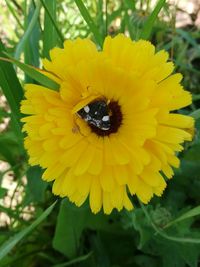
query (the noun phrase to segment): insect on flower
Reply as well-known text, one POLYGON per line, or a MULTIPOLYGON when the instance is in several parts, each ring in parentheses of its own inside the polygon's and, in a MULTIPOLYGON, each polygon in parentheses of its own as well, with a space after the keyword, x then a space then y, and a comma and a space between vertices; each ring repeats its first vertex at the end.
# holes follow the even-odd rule
POLYGON ((78 115, 89 124, 93 125, 98 128, 102 130, 109 130, 111 125, 110 120, 109 109, 108 104, 107 104, 105 99, 99 99, 95 100, 85 106, 77 112, 78 115))

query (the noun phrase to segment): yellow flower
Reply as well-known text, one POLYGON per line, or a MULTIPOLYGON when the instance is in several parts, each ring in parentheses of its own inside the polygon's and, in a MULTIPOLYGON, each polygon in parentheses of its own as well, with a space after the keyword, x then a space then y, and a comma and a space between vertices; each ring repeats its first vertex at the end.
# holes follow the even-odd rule
POLYGON ((192 137, 188 130, 193 127, 193 121, 191 117, 172 112, 191 104, 191 94, 183 89, 180 83, 182 78, 181 74, 172 74, 174 68, 172 62, 167 62, 169 56, 165 51, 155 52, 155 47, 149 42, 142 40, 135 42, 121 34, 113 38, 107 37, 104 43, 103 51, 98 51, 95 45, 88 39, 78 39, 74 41, 65 41, 63 49, 55 48, 50 52, 51 61, 45 59, 43 63, 48 75, 60 85, 60 90, 56 92, 42 86, 31 84, 25 86, 25 100, 22 101, 21 112, 28 115, 21 120, 25 123, 23 129, 27 134, 25 141, 25 146, 30 157, 29 161, 31 165, 39 165, 46 170, 43 175, 43 179, 47 181, 54 180, 53 193, 62 197, 67 197, 78 206, 82 205, 88 197, 92 212, 97 213, 103 206, 104 213, 108 214, 115 208, 120 211, 123 207, 130 211, 133 207, 129 197, 134 194, 144 203, 148 203, 154 194, 161 197, 166 184, 163 174, 170 179, 173 175, 172 167, 179 168, 179 160, 175 154, 183 149, 182 143, 186 140, 190 141, 192 137), (110 125, 107 129, 91 123, 78 113, 85 108, 85 111, 89 112, 88 106, 92 103, 96 106, 97 101, 106 104, 110 125))

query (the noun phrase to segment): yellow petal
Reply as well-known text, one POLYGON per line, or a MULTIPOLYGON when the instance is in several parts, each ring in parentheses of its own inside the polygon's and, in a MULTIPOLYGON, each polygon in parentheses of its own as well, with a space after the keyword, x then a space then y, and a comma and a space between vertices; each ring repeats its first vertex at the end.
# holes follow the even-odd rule
POLYGON ((114 176, 112 167, 108 165, 105 165, 100 175, 100 183, 102 187, 103 191, 109 192, 113 191, 114 187, 116 184, 114 180, 114 176))
POLYGON ((91 174, 95 175, 99 175, 102 170, 103 166, 103 150, 101 149, 96 148, 95 151, 94 155, 89 167, 88 168, 88 172, 91 174))
POLYGON ((90 195, 89 199, 90 205, 92 212, 96 214, 98 212, 99 212, 102 206, 102 192, 98 177, 95 177, 93 180, 92 184, 91 185, 90 195))
POLYGON ((86 149, 77 162, 76 162, 74 170, 74 174, 78 176, 84 174, 88 169, 93 159, 95 154, 95 150, 96 150, 92 145, 88 145, 86 149))
POLYGON ((103 209, 105 214, 110 214, 112 211, 114 207, 113 206, 111 202, 110 195, 110 193, 104 192, 103 193, 103 209))
POLYGON ((142 179, 138 179, 139 182, 137 188, 136 194, 139 199, 145 204, 147 204, 152 197, 153 195, 152 187, 143 182, 143 180, 142 179))

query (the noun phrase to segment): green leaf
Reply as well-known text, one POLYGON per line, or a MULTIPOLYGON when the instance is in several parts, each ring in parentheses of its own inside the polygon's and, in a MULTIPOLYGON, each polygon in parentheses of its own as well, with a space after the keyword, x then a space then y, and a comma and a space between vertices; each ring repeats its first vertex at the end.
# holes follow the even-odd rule
MULTIPOLYGON (((24 63, 27 64, 32 65, 36 67, 39 67, 39 56, 40 58, 39 51, 39 42, 41 30, 40 29, 39 21, 37 20, 33 29, 32 28, 32 32, 24 46, 24 63)), ((34 15, 35 9, 36 9, 34 3, 32 2, 31 1, 30 6, 28 12, 25 19, 25 28, 27 29, 34 15)), ((34 83, 34 80, 29 77, 30 76, 25 75, 25 83, 34 83)))
POLYGON ((75 0, 75 2, 82 16, 86 22, 90 30, 94 35, 96 41, 98 45, 102 48, 103 44, 103 38, 99 32, 99 31, 93 20, 90 15, 82 0, 75 0))
POLYGON ((73 265, 84 261, 88 259, 92 254, 92 252, 91 252, 87 254, 76 258, 72 260, 68 261, 67 262, 54 265, 51 267, 65 267, 73 265))
POLYGON ((64 41, 64 38, 62 34, 57 25, 56 18, 56 10, 57 4, 56 0, 40 0, 43 7, 44 7, 45 11, 44 25, 43 38, 43 57, 48 58, 49 58, 49 51, 54 47, 60 44, 61 47, 64 41))
POLYGON ((56 200, 52 205, 43 212, 41 216, 36 219, 32 224, 18 233, 16 234, 4 243, 0 248, 0 260, 2 260, 17 244, 20 241, 27 235, 37 227, 41 222, 45 220, 47 216, 51 213, 53 209, 56 204, 56 200))
POLYGON ((43 202, 45 197, 45 191, 48 185, 48 183, 42 180, 41 175, 42 177, 43 170, 38 166, 33 166, 35 167, 30 167, 27 172, 27 185, 30 192, 34 200, 34 201, 39 202, 43 202))
POLYGON ((15 58, 19 59, 21 54, 23 51, 31 35, 33 30, 37 23, 38 18, 40 13, 40 9, 41 5, 39 0, 38 0, 36 4, 36 8, 33 15, 31 20, 24 34, 21 39, 16 48, 15 54, 15 58))
POLYGON ((172 241, 180 243, 189 244, 200 244, 200 238, 186 237, 180 237, 169 235, 163 231, 164 230, 160 228, 156 226, 156 225, 149 214, 145 206, 140 202, 141 207, 146 217, 149 221, 152 226, 153 229, 155 230, 156 234, 160 235, 163 238, 172 241))
POLYGON ((199 54, 200 53, 200 49, 199 45, 196 41, 195 38, 192 37, 190 33, 190 32, 185 31, 181 29, 176 29, 176 32, 181 35, 181 37, 185 39, 188 43, 189 44, 193 46, 196 50, 199 54))
POLYGON ((69 258, 73 258, 77 255, 81 234, 85 226, 86 218, 87 218, 88 210, 86 209, 82 209, 75 207, 71 204, 65 199, 61 201, 61 203, 57 221, 55 234, 53 240, 53 247, 57 250, 65 255, 69 258))
POLYGON ((17 13, 14 9, 12 5, 10 0, 5 0, 7 6, 9 10, 13 16, 20 27, 22 29, 23 29, 23 25, 21 23, 19 17, 18 19, 18 14, 17 13))
POLYGON ((167 0, 158 0, 158 1, 153 11, 149 17, 147 19, 144 25, 140 35, 140 39, 143 39, 148 40, 150 37, 153 27, 154 24, 157 18, 160 11, 164 5, 166 1, 167 0))
MULTIPOLYGON (((128 229, 130 228, 134 228, 139 234, 140 238, 139 237, 138 248, 140 249, 151 239, 154 233, 148 221, 145 217, 141 209, 137 208, 130 212, 126 212, 126 216, 124 216, 123 221, 124 227, 128 229)), ((147 207, 150 209, 151 207, 152 206, 147 207)))
POLYGON ((200 215, 200 206, 198 206, 194 208, 185 213, 176 219, 170 222, 167 225, 166 224, 164 228, 167 228, 179 222, 195 216, 200 215))
MULTIPOLYGON (((10 59, 11 63, 12 62, 22 70, 28 75, 38 82, 42 85, 53 90, 58 90, 59 86, 58 84, 46 76, 42 74, 38 69, 34 67, 23 63, 11 57, 10 55, 6 54, 10 59)), ((0 60, 7 60, 4 58, 0 58, 0 60)))
MULTIPOLYGON (((11 63, 7 62, 0 61, 0 84, 9 104, 12 111, 17 118, 20 118, 20 111, 19 113, 20 107, 20 103, 23 97, 23 90, 20 84, 13 67, 11 63)), ((6 50, 2 42, 0 40, 0 57, 5 56, 5 54, 6 50)))

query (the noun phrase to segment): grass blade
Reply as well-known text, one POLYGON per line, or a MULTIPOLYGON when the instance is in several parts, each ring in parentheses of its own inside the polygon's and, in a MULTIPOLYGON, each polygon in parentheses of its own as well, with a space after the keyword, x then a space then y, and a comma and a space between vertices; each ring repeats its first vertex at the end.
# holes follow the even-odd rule
MULTIPOLYGON (((11 110, 19 117, 20 112, 19 111, 20 107, 20 103, 23 97, 23 90, 16 75, 15 71, 11 63, 7 62, 4 62, 0 61, 0 68, 1 74, 0 85, 1 83, 1 86, 4 79, 7 87, 7 89, 2 88, 7 99, 9 103, 11 110), (14 84, 14 89, 13 87, 14 84)), ((6 49, 1 41, 0 42, 0 57, 5 55, 6 51, 6 49)))
POLYGON ((198 43, 195 38, 192 37, 190 33, 181 29, 176 29, 176 32, 184 39, 188 42, 188 44, 192 45, 196 50, 196 52, 197 50, 199 55, 200 53, 200 48, 198 43))
POLYGON ((93 20, 90 15, 82 0, 75 0, 75 2, 82 16, 86 22, 89 27, 89 28, 94 35, 96 41, 98 45, 102 48, 103 44, 103 38, 99 32, 99 31, 93 20))
POLYGON ((40 84, 53 90, 58 90, 59 86, 56 82, 52 80, 43 74, 42 75, 42 71, 44 73, 46 72, 42 70, 29 65, 23 63, 11 57, 10 55, 6 54, 9 58, 10 59, 2 58, 1 56, 0 60, 12 62, 13 63, 26 73, 28 75, 35 80, 40 83, 40 84))
POLYGON ((20 27, 22 30, 23 28, 23 26, 20 21, 17 14, 16 13, 14 9, 10 3, 12 1, 9 0, 5 0, 7 6, 9 10, 13 16, 20 27))
POLYGON ((144 25, 140 35, 139 38, 142 39, 147 39, 145 40, 149 39, 153 28, 154 22, 155 22, 160 11, 164 5, 166 1, 167 0, 158 0, 158 1, 153 11, 149 17, 148 18, 144 25))
POLYGON ((43 56, 47 58, 49 57, 49 50, 58 45, 58 36, 60 40, 60 42, 59 43, 61 47, 64 40, 64 38, 62 34, 57 25, 56 20, 56 1, 48 0, 40 0, 43 7, 44 7, 45 11, 44 25, 43 40, 43 56))
MULTIPOLYGON (((11 63, 7 62, 4 62, 0 61, 0 85, 7 100, 9 104, 11 111, 11 123, 14 131, 17 137, 19 142, 22 144, 23 137, 21 131, 20 116, 21 118, 20 109, 20 103, 23 97, 23 90, 20 84, 13 67, 11 63)), ((0 40, 0 56, 4 55, 5 51, 6 51, 4 45, 3 45, 0 40)))
POLYGON ((31 225, 24 229, 20 232, 16 234, 4 243, 0 248, 0 260, 1 260, 14 248, 16 244, 20 241, 27 235, 37 227, 42 221, 46 219, 46 218, 52 211, 55 206, 57 201, 55 201, 52 205, 43 212, 41 216, 36 219, 31 225))
MULTIPOLYGON (((24 48, 24 63, 27 64, 32 65, 36 67, 39 67, 39 56, 40 58, 39 51, 40 51, 39 46, 39 41, 41 33, 40 25, 39 24, 39 20, 37 20, 30 36, 28 39, 24 48)), ((27 13, 25 19, 25 31, 26 31, 32 19, 36 8, 33 2, 34 1, 32 1, 29 6, 28 10, 25 12, 27 13)), ((34 83, 34 80, 27 75, 25 73, 25 83, 34 83)))
POLYGON ((40 5, 40 1, 39 0, 36 4, 36 8, 34 12, 33 16, 24 34, 16 48, 15 54, 15 58, 19 59, 20 58, 20 54, 21 54, 29 38, 37 22, 39 16, 41 4, 40 5))

